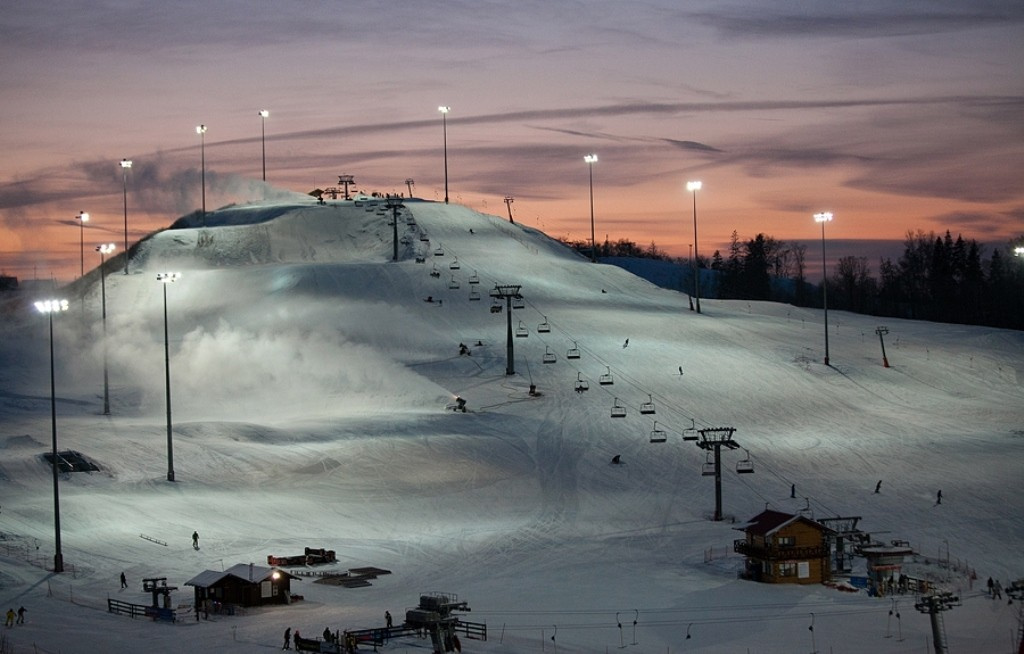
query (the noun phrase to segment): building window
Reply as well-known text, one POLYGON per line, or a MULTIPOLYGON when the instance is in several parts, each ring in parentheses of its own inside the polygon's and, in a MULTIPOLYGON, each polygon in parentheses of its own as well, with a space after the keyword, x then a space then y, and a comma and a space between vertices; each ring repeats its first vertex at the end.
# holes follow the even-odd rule
POLYGON ((791 547, 795 546, 796 542, 795 537, 791 536, 778 536, 776 542, 779 547, 791 547))
POLYGON ((780 577, 793 577, 797 575, 797 562, 782 562, 778 564, 779 574, 780 577))

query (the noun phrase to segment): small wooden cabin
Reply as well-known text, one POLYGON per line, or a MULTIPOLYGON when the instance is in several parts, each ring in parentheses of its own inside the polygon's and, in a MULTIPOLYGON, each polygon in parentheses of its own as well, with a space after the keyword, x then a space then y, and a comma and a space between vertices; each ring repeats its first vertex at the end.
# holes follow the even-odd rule
POLYGON ((240 606, 249 607, 273 604, 285 604, 290 602, 290 581, 296 577, 280 569, 249 564, 237 564, 225 571, 216 571, 206 570, 184 583, 195 588, 195 606, 215 610, 222 606, 240 606))
POLYGON ((831 575, 829 560, 828 536, 832 530, 805 516, 766 510, 753 518, 741 529, 745 534, 745 538, 734 541, 734 550, 746 557, 745 578, 768 583, 785 583, 812 584, 827 581, 831 575))

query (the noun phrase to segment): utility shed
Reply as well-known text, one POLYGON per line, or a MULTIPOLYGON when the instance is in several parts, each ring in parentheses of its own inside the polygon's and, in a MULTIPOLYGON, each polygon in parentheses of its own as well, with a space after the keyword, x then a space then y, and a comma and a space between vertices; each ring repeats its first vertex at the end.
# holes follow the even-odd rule
POLYGON ((222 607, 242 606, 249 607, 273 604, 285 604, 290 602, 290 583, 295 577, 280 569, 249 564, 237 564, 224 571, 207 570, 186 581, 185 585, 194 587, 196 607, 201 606, 216 612, 222 607))
POLYGON ((734 541, 734 551, 746 556, 745 578, 768 583, 792 583, 805 584, 820 583, 830 578, 828 536, 832 530, 806 516, 766 510, 753 518, 743 527, 739 529, 745 533, 745 538, 734 541))

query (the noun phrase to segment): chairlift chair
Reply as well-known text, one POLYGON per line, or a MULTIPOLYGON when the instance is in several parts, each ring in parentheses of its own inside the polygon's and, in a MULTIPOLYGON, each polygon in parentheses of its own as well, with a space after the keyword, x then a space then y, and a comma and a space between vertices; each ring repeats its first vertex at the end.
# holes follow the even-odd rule
POLYGON ((656 420, 654 426, 650 434, 650 443, 661 443, 666 442, 667 438, 667 432, 658 428, 656 420))
POLYGON ((496 314, 501 313, 503 309, 503 305, 499 299, 494 299, 490 307, 490 312, 496 314))
POLYGON ((614 385, 614 380, 610 372, 610 367, 606 366, 606 373, 601 375, 599 378, 599 385, 605 386, 606 385, 614 385))
POLYGON ((515 336, 518 338, 525 338, 529 336, 528 330, 520 319, 518 326, 515 331, 515 336))
POLYGON ((439 256, 444 256, 444 250, 442 246, 438 245, 435 249, 433 254, 436 256, 441 257, 439 256))
POLYGON ((715 465, 713 461, 711 461, 711 454, 709 451, 707 454, 705 463, 702 466, 702 476, 715 476, 715 465))
POLYGON ((649 401, 641 404, 640 409, 640 414, 647 415, 651 415, 656 413, 655 406, 652 397, 649 393, 649 401))
POLYGON ((459 283, 455 278, 453 274, 448 284, 448 288, 453 290, 461 288, 459 283))
POLYGON ((521 309, 525 308, 525 303, 524 298, 520 295, 515 295, 512 300, 512 309, 521 309))
POLYGON ((588 381, 582 378, 581 373, 578 372, 578 376, 575 385, 575 390, 578 394, 589 390, 589 385, 588 381))
POLYGON ((429 242, 429 238, 427 234, 425 233, 421 233, 418 239, 422 242, 429 242))
POLYGON ((753 466, 752 462, 749 457, 749 451, 745 449, 746 454, 745 458, 737 462, 736 467, 736 472, 740 474, 749 474, 754 472, 753 466))
POLYGON ((626 418, 626 407, 618 404, 617 398, 615 398, 610 413, 610 418, 626 418))
POLYGON ((685 428, 682 434, 684 441, 694 441, 698 440, 698 433, 695 427, 695 423, 694 419, 691 419, 691 427, 685 428))
POLYGON ((472 289, 469 294, 469 301, 481 301, 481 296, 478 290, 472 289))
POLYGON ((460 269, 460 265, 458 262, 458 260, 456 256, 450 264, 449 263, 449 268, 453 270, 455 270, 460 269))
POLYGON ((421 255, 417 255, 415 258, 415 262, 418 264, 422 264, 425 263, 425 257, 421 255))
POLYGON ((578 347, 576 342, 574 340, 574 346, 567 350, 566 357, 568 359, 580 359, 581 355, 578 347))
POLYGON ((551 330, 550 324, 548 322, 545 315, 544 317, 544 321, 538 325, 537 330, 538 333, 549 333, 551 330))
POLYGON ((556 355, 552 352, 548 346, 546 346, 546 350, 544 356, 543 354, 542 363, 547 364, 552 364, 556 362, 556 355))
POLYGON ((480 283, 480 279, 478 275, 475 270, 474 271, 473 275, 470 276, 468 280, 469 284, 478 284, 480 283))
POLYGON ((436 265, 437 264, 434 264, 430 273, 430 276, 435 278, 439 278, 440 277, 440 273, 436 265))

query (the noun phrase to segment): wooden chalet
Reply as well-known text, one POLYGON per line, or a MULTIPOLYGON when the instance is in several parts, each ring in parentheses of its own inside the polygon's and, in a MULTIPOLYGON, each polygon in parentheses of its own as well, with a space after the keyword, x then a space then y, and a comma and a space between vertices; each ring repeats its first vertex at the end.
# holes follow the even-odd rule
POLYGON ((807 584, 820 583, 831 578, 828 538, 833 530, 805 516, 766 510, 753 518, 741 529, 745 534, 745 538, 734 541, 734 551, 746 557, 745 578, 768 583, 788 583, 807 584))
POLYGON ((185 585, 194 587, 196 607, 205 607, 209 610, 217 610, 221 607, 230 607, 237 606, 250 607, 274 604, 285 604, 290 602, 290 581, 297 578, 280 569, 249 564, 237 564, 224 571, 215 571, 207 570, 187 581, 185 585))

